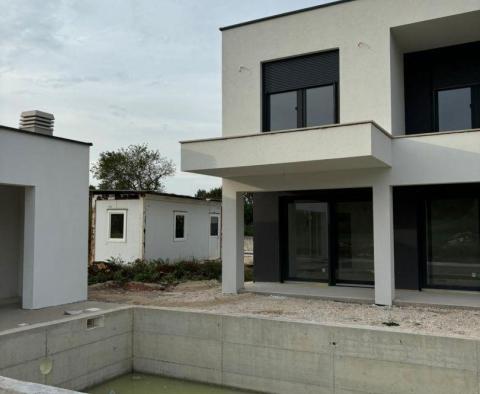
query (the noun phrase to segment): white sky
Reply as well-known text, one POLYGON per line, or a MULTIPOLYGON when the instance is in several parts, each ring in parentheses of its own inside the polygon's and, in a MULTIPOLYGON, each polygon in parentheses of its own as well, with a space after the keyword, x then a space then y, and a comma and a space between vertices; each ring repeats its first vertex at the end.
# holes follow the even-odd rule
POLYGON ((218 27, 323 3, 325 0, 53 0, 0 0, 0 124, 17 128, 20 111, 36 109, 55 114, 55 135, 92 142, 91 161, 95 161, 100 152, 145 142, 176 163, 178 173, 167 181, 166 192, 185 194, 194 194, 197 189, 215 187, 221 182, 216 178, 179 172, 180 148, 178 141, 186 139, 221 136, 220 34, 218 27))

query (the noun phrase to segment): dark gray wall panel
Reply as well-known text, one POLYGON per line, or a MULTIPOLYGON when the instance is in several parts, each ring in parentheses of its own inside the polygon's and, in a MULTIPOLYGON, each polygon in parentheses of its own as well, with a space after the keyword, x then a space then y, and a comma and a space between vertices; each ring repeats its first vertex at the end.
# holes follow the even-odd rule
POLYGON ((279 251, 279 198, 278 193, 254 193, 253 202, 254 200, 254 213, 253 217, 254 229, 254 275, 255 281, 264 282, 279 282, 281 278, 279 251))
POLYGON ((418 235, 418 204, 415 198, 415 193, 404 193, 394 191, 394 250, 395 272, 395 287, 401 289, 409 289, 418 290, 420 286, 419 271, 418 235))

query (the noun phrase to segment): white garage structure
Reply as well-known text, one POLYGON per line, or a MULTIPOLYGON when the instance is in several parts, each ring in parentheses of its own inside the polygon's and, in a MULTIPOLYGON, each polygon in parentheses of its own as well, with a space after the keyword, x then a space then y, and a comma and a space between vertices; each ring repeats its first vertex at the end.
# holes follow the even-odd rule
POLYGON ((94 261, 104 261, 114 258, 126 262, 131 262, 137 259, 160 259, 174 262, 184 260, 211 260, 220 258, 221 201, 201 199, 188 196, 146 191, 91 191, 92 210, 91 249, 90 259, 94 261))
POLYGON ((31 111, 21 116, 30 116, 33 123, 29 125, 22 124, 23 129, 0 126, 0 304, 17 302, 27 309, 33 309, 85 300, 87 296, 88 207, 89 159, 89 144, 53 136, 53 116, 37 111, 31 111), (39 126, 36 121, 43 124, 39 126))

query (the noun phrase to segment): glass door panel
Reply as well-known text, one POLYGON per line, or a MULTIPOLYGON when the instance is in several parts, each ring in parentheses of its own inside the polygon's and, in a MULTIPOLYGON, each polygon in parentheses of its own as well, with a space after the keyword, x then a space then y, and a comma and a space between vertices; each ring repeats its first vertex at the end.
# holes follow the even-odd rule
POLYGON ((299 201, 288 204, 288 278, 293 279, 319 281, 328 281, 329 275, 329 267, 328 204, 324 202, 302 202, 299 201))
POLYGON ((320 87, 306 89, 305 94, 306 127, 332 124, 336 123, 335 108, 336 103, 335 96, 335 85, 329 85, 320 87))
POLYGON ((297 120, 298 115, 297 114, 297 91, 292 91, 283 93, 271 94, 269 97, 269 131, 280 130, 294 129, 298 127, 297 120))
POLYGON ((444 198, 427 200, 427 252, 425 280, 425 285, 432 287, 463 288, 480 288, 480 282, 479 205, 478 198, 444 198))
POLYGON ((437 95, 438 109, 437 107, 438 119, 438 131, 463 130, 472 128, 472 109, 471 88, 469 87, 464 88, 443 90, 438 91, 437 95))
POLYGON ((370 284, 374 282, 374 261, 373 238, 373 214, 371 201, 356 201, 354 202, 338 202, 336 205, 337 237, 337 256, 338 260, 336 272, 336 281, 347 283, 370 284))

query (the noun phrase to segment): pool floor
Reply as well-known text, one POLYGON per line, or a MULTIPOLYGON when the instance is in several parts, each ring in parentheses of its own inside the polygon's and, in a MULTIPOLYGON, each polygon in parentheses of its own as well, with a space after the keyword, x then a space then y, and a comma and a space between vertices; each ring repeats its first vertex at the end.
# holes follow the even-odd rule
POLYGON ((94 394, 230 394, 253 393, 250 391, 245 391, 205 384, 160 376, 150 375, 138 373, 124 375, 96 386, 87 389, 87 393, 94 394))

